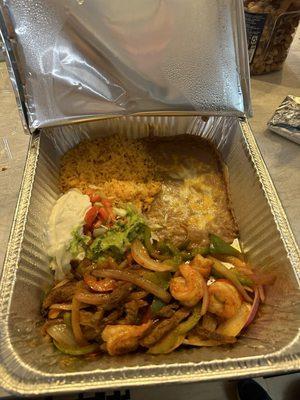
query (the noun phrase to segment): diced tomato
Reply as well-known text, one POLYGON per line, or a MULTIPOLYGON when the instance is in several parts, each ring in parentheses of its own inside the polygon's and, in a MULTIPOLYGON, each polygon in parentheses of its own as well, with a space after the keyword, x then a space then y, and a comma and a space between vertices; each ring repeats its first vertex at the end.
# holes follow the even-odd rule
POLYGON ((108 220, 109 216, 109 214, 106 208, 102 207, 99 207, 98 210, 99 215, 101 219, 105 222, 108 220))
POLYGON ((85 194, 89 196, 92 196, 95 192, 95 190, 90 188, 89 188, 85 190, 85 194))
POLYGON ((90 200, 92 203, 99 202, 101 201, 101 197, 100 195, 95 193, 95 194, 88 195, 90 196, 90 200))
POLYGON ((102 224, 102 223, 101 219, 97 219, 96 222, 95 222, 93 227, 95 228, 93 229, 99 228, 102 224))
POLYGON ((107 199, 102 199, 101 201, 107 212, 108 216, 109 222, 111 222, 115 221, 115 215, 114 215, 111 202, 107 199))
POLYGON ((110 224, 115 220, 115 217, 112 208, 111 202, 107 199, 101 200, 101 195, 94 192, 89 194, 92 203, 99 202, 103 203, 103 207, 94 205, 88 210, 85 216, 86 227, 89 231, 93 228, 98 227, 103 223, 110 224))
POLYGON ((109 225, 112 225, 115 220, 115 217, 112 211, 113 210, 110 210, 106 209, 107 213, 108 213, 108 217, 107 222, 109 225))
POLYGON ((95 220, 96 220, 98 213, 99 210, 98 207, 92 206, 86 213, 84 219, 86 223, 88 229, 91 229, 95 220))
POLYGON ((107 209, 111 209, 112 207, 112 206, 111 202, 107 199, 102 199, 101 201, 104 207, 109 208, 107 209))

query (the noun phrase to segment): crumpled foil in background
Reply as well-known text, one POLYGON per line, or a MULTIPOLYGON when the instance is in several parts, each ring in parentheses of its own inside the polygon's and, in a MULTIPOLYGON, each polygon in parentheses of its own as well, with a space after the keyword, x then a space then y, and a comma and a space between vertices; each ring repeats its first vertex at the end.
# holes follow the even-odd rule
POLYGON ((289 95, 284 100, 275 112, 272 118, 268 123, 268 128, 274 132, 279 134, 284 137, 299 144, 300 144, 300 97, 289 95))

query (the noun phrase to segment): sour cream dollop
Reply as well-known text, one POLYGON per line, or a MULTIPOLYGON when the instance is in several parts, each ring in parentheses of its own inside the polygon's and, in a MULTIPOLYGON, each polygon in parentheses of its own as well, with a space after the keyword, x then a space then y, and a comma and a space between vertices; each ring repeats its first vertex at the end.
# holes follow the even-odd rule
POLYGON ((89 196, 83 194, 76 189, 72 189, 60 197, 56 202, 52 210, 48 223, 47 229, 48 243, 48 247, 47 251, 49 256, 52 257, 51 267, 55 270, 56 279, 62 279, 70 269, 71 254, 68 250, 72 237, 72 232, 76 229, 84 224, 84 217, 91 204, 89 196))

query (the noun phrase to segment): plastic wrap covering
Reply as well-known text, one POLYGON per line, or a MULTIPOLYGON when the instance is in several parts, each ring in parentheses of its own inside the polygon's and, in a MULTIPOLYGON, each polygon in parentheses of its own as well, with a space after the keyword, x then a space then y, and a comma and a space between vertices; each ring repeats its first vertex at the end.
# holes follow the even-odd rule
POLYGON ((26 107, 26 117, 31 130, 42 127, 66 124, 111 116, 141 113, 186 113, 218 115, 242 115, 250 111, 248 62, 245 36, 243 8, 239 0, 204 0, 200 1, 162 0, 134 0, 127 2, 120 0, 91 0, 87 1, 65 0, 5 0, 2 5, 2 29, 9 60, 14 68, 11 74, 13 80, 19 77, 17 91, 26 107))

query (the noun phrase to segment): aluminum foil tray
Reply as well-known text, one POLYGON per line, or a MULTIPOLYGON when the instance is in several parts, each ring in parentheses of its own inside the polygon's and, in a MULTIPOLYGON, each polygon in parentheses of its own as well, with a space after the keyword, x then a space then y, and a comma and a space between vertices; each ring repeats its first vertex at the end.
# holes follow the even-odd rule
POLYGON ((56 393, 175 382, 205 381, 214 379, 278 373, 300 369, 300 292, 299 288, 300 266, 300 254, 285 215, 247 122, 234 118, 212 117, 205 123, 201 118, 187 117, 123 117, 114 119, 56 128, 47 128, 32 136, 23 178, 23 182, 16 211, 2 276, 0 292, 0 383, 7 391, 22 394, 56 393), (85 360, 73 359, 60 353, 41 337, 39 329, 41 296, 52 280, 45 249, 45 236, 44 227, 52 207, 59 194, 58 185, 58 166, 61 155, 82 139, 115 132, 134 137, 153 135, 175 135, 185 133, 204 137, 217 147, 227 167, 229 190, 240 232, 241 244, 249 259, 257 268, 267 267, 276 271, 278 277, 275 284, 267 289, 267 299, 256 321, 233 347, 199 348, 183 349, 168 355, 155 356, 143 354, 130 355, 113 358, 106 356, 98 360, 85 360))

